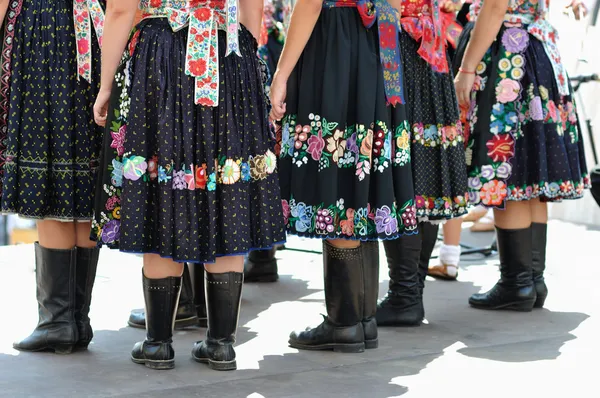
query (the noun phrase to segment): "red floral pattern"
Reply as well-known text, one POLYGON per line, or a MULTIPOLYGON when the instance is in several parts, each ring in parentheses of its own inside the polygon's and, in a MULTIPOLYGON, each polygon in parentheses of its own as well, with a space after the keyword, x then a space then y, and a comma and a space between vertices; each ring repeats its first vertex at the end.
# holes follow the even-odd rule
POLYGON ((74 25, 76 37, 78 70, 78 76, 91 83, 92 45, 92 24, 93 26, 100 46, 102 42, 104 23, 104 12, 100 4, 99 0, 73 0, 73 7, 74 25))

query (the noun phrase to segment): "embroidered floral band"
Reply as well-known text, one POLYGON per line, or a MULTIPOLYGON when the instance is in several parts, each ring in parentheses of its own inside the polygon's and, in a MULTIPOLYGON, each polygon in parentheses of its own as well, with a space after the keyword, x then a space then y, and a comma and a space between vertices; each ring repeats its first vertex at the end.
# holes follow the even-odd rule
POLYGON ((370 29, 377 22, 379 36, 380 58, 383 69, 385 93, 388 104, 395 105, 404 103, 403 76, 400 54, 399 33, 400 22, 398 12, 385 0, 373 0, 373 2, 366 0, 323 0, 323 8, 348 7, 355 7, 358 11, 365 27, 370 29))
POLYGON ((322 205, 312 206, 292 198, 288 201, 282 199, 282 208, 285 222, 288 232, 302 236, 329 238, 337 238, 366 239, 370 236, 376 235, 381 239, 395 239, 399 235, 417 233, 417 219, 414 205, 412 200, 399 207, 394 203, 391 208, 385 205, 379 208, 373 208, 369 206, 362 208, 349 208, 345 206, 345 202, 342 197, 334 204, 328 206, 322 205))
POLYGON ((78 76, 91 83, 92 45, 92 26, 93 24, 99 44, 102 45, 102 41, 105 15, 99 0, 73 0, 74 25, 76 38, 77 57, 78 69, 78 76))
POLYGON ((206 163, 199 165, 188 165, 182 164, 178 170, 172 162, 159 166, 158 155, 148 159, 144 157, 128 154, 123 155, 122 162, 113 159, 113 166, 112 179, 116 186, 121 186, 123 178, 134 181, 141 180, 147 182, 156 181, 160 184, 170 184, 174 190, 194 190, 198 189, 214 191, 217 184, 231 185, 240 181, 245 182, 265 179, 275 171, 277 162, 276 155, 269 150, 263 155, 252 156, 247 160, 222 157, 217 161, 214 168, 209 168, 206 163))
POLYGON ((238 9, 237 0, 190 0, 189 6, 177 8, 166 6, 144 6, 142 18, 167 18, 173 30, 178 31, 186 27, 189 28, 185 68, 186 74, 195 78, 195 104, 210 106, 217 106, 219 101, 219 93, 218 30, 223 30, 227 32, 227 44, 226 57, 232 53, 241 56, 238 38, 238 9))

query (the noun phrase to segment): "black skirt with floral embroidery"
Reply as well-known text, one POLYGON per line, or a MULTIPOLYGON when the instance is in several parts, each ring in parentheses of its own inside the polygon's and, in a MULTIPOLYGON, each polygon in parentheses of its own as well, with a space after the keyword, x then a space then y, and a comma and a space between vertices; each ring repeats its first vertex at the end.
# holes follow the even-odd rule
MULTIPOLYGON (((553 67, 543 43, 530 33, 529 25, 518 23, 506 24, 499 31, 497 39, 488 50, 477 68, 470 108, 466 116, 465 131, 468 138, 467 153, 469 200, 474 205, 503 208, 506 201, 520 201, 538 198, 543 201, 557 202, 566 199, 579 199, 590 185, 590 180, 587 170, 583 142, 574 101, 571 95, 561 95, 553 67)), ((470 38, 474 23, 468 23, 461 36, 457 47, 456 68, 460 64, 470 38)))
POLYGON ((449 219, 465 214, 467 210, 467 175, 463 132, 453 80, 452 73, 437 73, 417 52, 421 43, 414 40, 406 31, 401 31, 400 36, 406 86, 408 115, 411 127, 411 151, 417 216, 422 220, 436 221, 449 219))
POLYGON ((303 53, 288 81, 287 98, 287 113, 278 132, 283 209, 288 232, 296 235, 326 239, 385 240, 416 232, 417 222, 415 212, 410 150, 409 128, 404 105, 388 106, 386 100, 377 26, 365 28, 356 8, 333 7, 323 10, 303 53))
POLYGON ((225 57, 226 45, 225 32, 219 30, 219 101, 216 107, 194 105, 194 78, 185 74, 185 58, 188 35, 187 28, 174 33, 166 19, 148 19, 140 23, 134 32, 115 80, 104 142, 104 154, 92 238, 102 245, 132 253, 155 253, 179 262, 212 263, 217 257, 244 254, 253 249, 266 249, 285 240, 274 148, 275 142, 268 127, 267 112, 256 42, 244 27, 239 32, 241 57, 234 54, 225 57))

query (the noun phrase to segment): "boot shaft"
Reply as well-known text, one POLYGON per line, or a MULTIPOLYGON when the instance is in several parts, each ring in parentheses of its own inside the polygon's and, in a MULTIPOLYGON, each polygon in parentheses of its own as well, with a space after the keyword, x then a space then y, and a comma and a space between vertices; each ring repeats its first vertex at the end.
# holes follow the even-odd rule
POLYGON ((171 341, 173 333, 175 319, 182 282, 182 277, 170 277, 159 279, 151 279, 143 275, 147 337, 147 342, 164 342, 171 341))
POLYGON ((37 297, 39 312, 39 323, 38 328, 47 323, 50 324, 60 322, 65 322, 69 323, 74 322, 74 314, 76 306, 75 282, 76 280, 76 249, 50 249, 42 247, 39 243, 35 243, 37 297))
POLYGON ((500 264, 501 279, 499 284, 509 285, 512 287, 528 287, 532 285, 532 265, 533 261, 532 248, 532 236, 531 227, 520 229, 504 229, 496 227, 500 264))
POLYGON ((208 323, 207 338, 207 343, 212 344, 217 342, 230 344, 234 343, 238 324, 243 284, 244 277, 243 273, 231 272, 217 274, 211 273, 205 271, 205 294, 207 306, 208 323))
POLYGON ((360 247, 348 249, 337 248, 324 240, 323 245, 324 277, 324 286, 326 307, 329 321, 337 326, 353 326, 362 320, 365 300, 365 286, 363 280, 363 269, 364 265, 363 252, 360 247))
POLYGON ((413 297, 419 294, 419 263, 421 251, 421 236, 417 235, 406 235, 394 240, 383 241, 387 259, 390 278, 388 296, 408 296, 413 297))
POLYGON ((422 295, 423 290, 425 285, 425 281, 428 271, 430 259, 438 238, 439 228, 439 224, 433 224, 426 222, 421 222, 419 225, 419 233, 421 237, 421 251, 419 261, 418 276, 419 274, 419 287, 422 295))
POLYGON ((76 278, 77 282, 76 287, 76 301, 77 305, 75 314, 77 322, 89 322, 89 315, 93 288, 97 270, 97 266, 99 259, 99 248, 86 248, 76 247, 77 253, 76 265, 77 263, 76 278))
POLYGON ((543 279, 543 274, 546 267, 546 255, 547 233, 547 224, 537 223, 531 223, 532 243, 532 271, 534 280, 543 279))

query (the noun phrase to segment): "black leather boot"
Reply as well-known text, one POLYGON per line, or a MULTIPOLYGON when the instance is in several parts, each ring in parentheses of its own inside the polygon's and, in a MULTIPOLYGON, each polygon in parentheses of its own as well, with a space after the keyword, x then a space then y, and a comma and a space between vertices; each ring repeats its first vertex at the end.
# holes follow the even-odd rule
POLYGON ((37 242, 35 246, 37 296, 39 316, 39 322, 32 334, 23 340, 12 345, 15 349, 23 351, 53 351, 58 354, 70 354, 78 341, 78 329, 75 320, 76 249, 65 250, 44 248, 37 242))
MULTIPOLYGON (((179 301, 179 305, 176 312, 175 329, 179 330, 198 325, 198 319, 194 302, 191 276, 188 267, 191 265, 187 264, 184 268, 181 292, 179 301)), ((146 315, 144 309, 132 310, 128 323, 129 326, 137 328, 146 328, 146 315)))
POLYGON ((217 274, 205 272, 205 285, 208 320, 208 329, 206 333, 206 340, 195 343, 192 352, 193 359, 199 362, 208 364, 211 369, 222 371, 233 370, 237 369, 235 351, 233 347, 235 340, 238 323, 244 277, 243 273, 232 272, 217 274))
POLYGON ((323 322, 315 328, 308 328, 304 331, 291 333, 289 343, 292 348, 311 350, 332 350, 337 352, 354 353, 363 352, 365 348, 363 322, 363 313, 365 298, 363 276, 363 251, 360 247, 352 249, 341 249, 335 247, 325 240, 323 246, 325 301, 327 312, 323 322))
POLYGON ((537 297, 533 308, 543 308, 548 293, 548 289, 545 283, 544 274, 546 263, 547 224, 537 223, 532 223, 532 275, 537 297))
POLYGON ((98 248, 83 248, 77 247, 76 274, 76 297, 75 320, 77 324, 79 337, 77 345, 77 349, 86 349, 93 338, 93 330, 90 324, 89 314, 92 296, 92 292, 96 275, 100 249, 98 248))
POLYGON ((424 314, 421 296, 419 272, 419 264, 421 249, 421 235, 407 235, 394 240, 383 241, 388 263, 390 280, 388 293, 378 305, 376 318, 378 326, 419 326, 424 318, 424 314))
POLYGON ((378 347, 378 335, 376 317, 377 305, 379 289, 379 241, 369 241, 367 242, 362 242, 360 247, 363 251, 363 265, 364 301, 362 322, 364 331, 365 349, 373 349, 378 347))
POLYGON ((259 250, 251 251, 246 257, 244 265, 244 278, 245 282, 274 282, 278 280, 278 269, 276 255, 277 248, 275 247, 268 250, 259 250))
POLYGON ((439 224, 433 224, 425 222, 419 224, 419 233, 421 237, 421 249, 418 272, 419 280, 419 291, 423 316, 425 317, 424 303, 423 298, 426 278, 429 271, 429 263, 438 238, 439 228, 439 224))
POLYGON ((500 261, 501 278, 491 290, 485 293, 472 295, 469 300, 469 304, 475 308, 493 310, 503 309, 519 311, 531 311, 536 300, 536 294, 532 277, 532 237, 531 228, 507 230, 496 227, 500 261))
POLYGON ((143 276, 143 287, 145 303, 145 311, 147 315, 147 335, 146 340, 135 344, 131 354, 132 361, 139 364, 143 364, 150 369, 162 370, 175 368, 175 354, 172 344, 172 340, 175 318, 182 282, 182 277, 169 277, 161 279, 150 279, 143 276))
POLYGON ((198 326, 206 328, 207 326, 207 311, 205 295, 205 285, 204 264, 189 264, 190 270, 192 278, 194 305, 196 309, 196 313, 198 318, 198 326))

